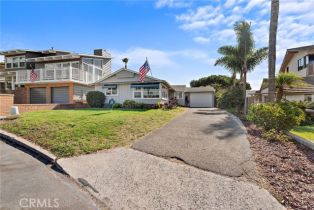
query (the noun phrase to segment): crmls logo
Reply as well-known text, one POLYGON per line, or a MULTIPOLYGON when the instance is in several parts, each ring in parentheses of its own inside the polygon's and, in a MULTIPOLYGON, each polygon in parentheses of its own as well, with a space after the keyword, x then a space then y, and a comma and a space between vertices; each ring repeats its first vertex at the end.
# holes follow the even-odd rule
POLYGON ((20 198, 19 204, 21 208, 58 208, 59 206, 59 199, 57 198, 52 199, 48 198, 49 199, 43 198, 44 199, 34 198, 22 198, 21 200, 20 198))

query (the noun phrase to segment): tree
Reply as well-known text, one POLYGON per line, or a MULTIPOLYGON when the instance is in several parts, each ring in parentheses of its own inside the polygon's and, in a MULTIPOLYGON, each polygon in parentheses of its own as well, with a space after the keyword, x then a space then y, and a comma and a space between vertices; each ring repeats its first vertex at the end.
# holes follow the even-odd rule
POLYGON ((268 49, 266 47, 258 49, 255 49, 255 44, 251 30, 251 24, 245 21, 235 22, 234 29, 236 34, 238 47, 238 57, 241 63, 241 69, 243 88, 242 87, 245 102, 244 105, 243 113, 246 113, 246 91, 247 73, 255 68, 255 66, 259 64, 267 57, 267 53, 268 49))
POLYGON ((277 101, 281 101, 284 95, 284 87, 289 86, 287 87, 291 87, 294 85, 298 86, 299 85, 304 86, 302 85, 306 85, 303 82, 303 78, 293 73, 281 73, 276 77, 275 82, 275 84, 278 91, 277 94, 277 101))
POLYGON ((222 57, 217 59, 214 65, 216 66, 218 65, 222 66, 228 70, 232 73, 231 79, 231 83, 235 86, 236 80, 236 74, 239 73, 241 74, 240 79, 242 79, 241 68, 241 64, 238 58, 238 53, 239 55, 238 49, 237 47, 231 46, 223 46, 218 49, 218 53, 222 54, 224 56, 222 57))
POLYGON ((269 38, 269 46, 268 67, 269 80, 268 85, 268 94, 269 100, 270 102, 274 101, 275 97, 275 75, 276 55, 276 45, 277 29, 278 25, 279 5, 279 0, 272 0, 271 3, 271 17, 270 21, 269 38))

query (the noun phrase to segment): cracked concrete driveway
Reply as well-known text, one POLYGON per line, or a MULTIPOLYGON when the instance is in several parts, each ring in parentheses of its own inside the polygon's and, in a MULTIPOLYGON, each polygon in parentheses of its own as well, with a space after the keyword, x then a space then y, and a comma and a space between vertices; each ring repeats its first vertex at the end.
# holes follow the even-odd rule
POLYGON ((158 156, 167 157, 174 157, 182 160, 186 163, 193 166, 227 176, 240 176, 245 173, 250 174, 254 173, 255 164, 251 159, 251 152, 249 143, 246 136, 246 130, 240 121, 232 115, 225 111, 217 109, 203 109, 196 108, 189 109, 186 113, 170 122, 165 126, 151 133, 133 144, 131 148, 158 156))
POLYGON ((222 176, 187 165, 169 161, 163 158, 157 157, 128 148, 117 148, 112 150, 100 152, 93 154, 58 160, 58 162, 74 179, 83 178, 100 193, 91 192, 100 199, 111 209, 214 209, 221 209, 225 210, 232 209, 285 209, 266 191, 251 183, 239 181, 228 177, 222 176))

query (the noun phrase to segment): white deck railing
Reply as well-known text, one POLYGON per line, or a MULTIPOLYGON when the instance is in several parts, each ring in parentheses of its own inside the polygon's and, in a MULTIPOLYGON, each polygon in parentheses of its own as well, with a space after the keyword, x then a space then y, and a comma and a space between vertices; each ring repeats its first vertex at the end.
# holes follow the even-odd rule
POLYGON ((44 82, 50 82, 71 81, 75 81, 87 84, 92 83, 98 80, 103 76, 102 74, 103 70, 93 65, 85 63, 82 64, 82 69, 70 67, 71 68, 55 69, 44 69, 46 68, 38 69, 34 69, 35 73, 37 74, 37 78, 33 81, 31 81, 31 71, 33 70, 20 70, 16 71, 16 82, 17 84, 21 83, 44 82))

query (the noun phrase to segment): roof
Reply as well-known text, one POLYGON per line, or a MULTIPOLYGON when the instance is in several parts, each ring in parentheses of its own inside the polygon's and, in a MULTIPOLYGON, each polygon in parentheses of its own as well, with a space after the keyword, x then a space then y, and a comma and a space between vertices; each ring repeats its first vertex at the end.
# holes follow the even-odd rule
POLYGON ((171 85, 174 90, 177 91, 185 91, 186 89, 186 85, 171 85))
POLYGON ((58 50, 51 49, 45 50, 36 50, 20 49, 12 49, 14 50, 0 51, 0 55, 7 55, 22 54, 28 52, 33 52, 45 54, 55 53, 57 52, 72 53, 68 51, 58 50))
MULTIPOLYGON (((113 72, 110 74, 97 81, 94 83, 92 84, 99 84, 105 80, 113 76, 122 71, 126 71, 139 75, 139 73, 135 71, 130 69, 121 68, 117 70, 118 71, 113 72)), ((167 81, 160 79, 150 76, 147 76, 145 77, 156 81, 161 82, 165 84, 170 88, 172 89, 172 87, 167 81)))
POLYGON ((186 92, 191 92, 189 93, 196 92, 214 92, 215 90, 213 87, 209 86, 202 86, 200 87, 187 87, 185 91, 186 92))
POLYGON ((262 85, 261 83, 260 91, 266 88, 268 88, 268 79, 267 78, 263 78, 262 85))
POLYGON ((300 47, 287 49, 286 53, 281 66, 280 68, 280 72, 284 72, 285 70, 286 65, 288 64, 293 57, 295 53, 298 53, 300 51, 312 51, 312 49, 314 53, 314 45, 307 45, 309 46, 304 46, 300 47))

